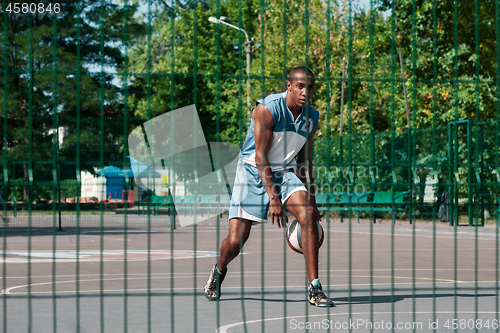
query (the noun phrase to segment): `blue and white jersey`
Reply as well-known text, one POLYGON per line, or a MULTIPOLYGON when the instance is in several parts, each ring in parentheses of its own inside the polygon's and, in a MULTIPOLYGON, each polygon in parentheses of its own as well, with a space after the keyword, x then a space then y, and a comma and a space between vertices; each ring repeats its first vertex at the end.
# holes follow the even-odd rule
MULTIPOLYGON (((308 109, 303 108, 302 113, 293 122, 293 115, 286 105, 286 92, 283 93, 270 95, 258 101, 252 110, 259 104, 264 104, 270 111, 274 119, 272 144, 267 156, 272 171, 281 171, 285 169, 296 167, 296 156, 305 143, 308 138, 317 126, 320 113, 309 105, 308 109)), ((251 165, 256 166, 255 159, 255 149, 254 124, 252 118, 246 138, 241 151, 242 160, 251 165)))

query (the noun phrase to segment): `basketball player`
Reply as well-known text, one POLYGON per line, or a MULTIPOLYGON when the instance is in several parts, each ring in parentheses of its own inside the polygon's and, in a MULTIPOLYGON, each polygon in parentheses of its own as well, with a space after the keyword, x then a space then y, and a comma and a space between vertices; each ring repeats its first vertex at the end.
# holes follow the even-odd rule
POLYGON ((287 210, 297 218, 301 228, 302 242, 305 246, 303 251, 309 280, 308 290, 310 304, 325 307, 334 305, 332 301, 324 294, 318 276, 318 249, 319 243, 317 225, 320 215, 316 205, 313 187, 304 187, 308 174, 310 182, 314 182, 312 164, 312 141, 318 125, 319 113, 307 103, 307 99, 312 95, 314 86, 314 75, 310 70, 306 71, 305 67, 296 67, 290 71, 287 82, 287 90, 283 93, 270 95, 258 101, 252 110, 252 118, 246 138, 241 151, 234 184, 229 213, 229 235, 221 244, 219 261, 213 268, 205 288, 205 297, 210 300, 218 300, 221 294, 220 287, 227 272, 227 266, 239 253, 241 248, 248 238, 253 224, 266 222, 269 210, 272 224, 276 223, 278 227, 284 226, 283 215, 283 204, 286 203, 287 210), (297 175, 293 172, 298 162, 297 175))

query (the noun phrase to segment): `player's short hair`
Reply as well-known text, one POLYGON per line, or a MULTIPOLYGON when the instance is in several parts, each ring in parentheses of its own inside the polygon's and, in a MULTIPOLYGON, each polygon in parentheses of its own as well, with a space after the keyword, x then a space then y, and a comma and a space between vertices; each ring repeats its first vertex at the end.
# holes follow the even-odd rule
MULTIPOLYGON (((304 74, 305 76, 306 71, 306 67, 304 66, 297 66, 290 71, 287 80, 291 82, 293 82, 292 81, 296 74, 304 74)), ((308 76, 312 76, 314 78, 315 76, 313 72, 312 72, 310 68, 307 68, 308 76)))

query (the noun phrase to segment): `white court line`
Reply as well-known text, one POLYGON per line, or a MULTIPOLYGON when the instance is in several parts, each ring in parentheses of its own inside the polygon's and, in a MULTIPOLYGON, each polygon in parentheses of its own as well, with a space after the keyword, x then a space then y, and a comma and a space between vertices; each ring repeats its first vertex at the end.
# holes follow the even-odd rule
MULTIPOLYGON (((154 279, 167 279, 171 276, 157 277, 146 277, 134 278, 123 277, 100 279, 92 279, 59 281, 53 282, 54 281, 19 285, 7 288, 2 290, 0 294, 11 294, 11 291, 17 289, 37 286, 59 284, 69 283, 92 282, 99 281, 134 280, 144 280, 145 278, 154 279)), ((382 278, 407 279, 413 279, 413 277, 383 276, 369 276, 351 275, 351 278, 365 278, 369 277, 378 278, 382 278)), ((416 277, 415 280, 425 280, 438 281, 441 283, 464 283, 468 281, 459 281, 444 279, 420 278, 416 277)), ((345 275, 332 275, 335 277, 348 277, 345 275)), ((78 292, 90 292, 87 290, 81 290, 78 292)), ((123 291, 123 289, 117 289, 113 291, 123 291)), ((289 276, 304 276, 302 275, 286 275, 289 276)), ((187 278, 184 276, 180 276, 177 278, 187 278)), ((53 293, 53 291, 49 291, 48 293, 53 293)), ((179 289, 178 287, 173 290, 179 289)), ((193 289, 191 288, 184 288, 187 289, 193 289)), ((15 293, 18 294, 24 294, 22 293, 15 293)), ((132 289, 126 289, 129 291, 132 289)), ((26 294, 27 292, 23 293, 26 294)))
MULTIPOLYGON (((455 239, 455 237, 443 236, 439 236, 436 232, 436 235, 419 235, 396 233, 371 233, 369 232, 351 231, 335 230, 334 232, 344 233, 363 234, 370 235, 374 235, 393 236, 391 235, 398 236, 412 237, 416 238, 419 237, 436 238, 451 239, 455 239)), ((471 237, 457 237, 457 239, 464 240, 469 240, 467 239, 476 240, 483 240, 496 241, 496 235, 492 234, 492 238, 488 238, 474 237, 474 234, 470 234, 471 237), (495 237, 494 239, 493 237, 494 235, 495 237)))
MULTIPOLYGON (((379 286, 385 286, 389 285, 393 286, 406 285, 432 285, 429 283, 398 282, 399 283, 382 283, 364 284, 324 285, 322 286, 333 291, 336 288, 343 287, 370 286, 374 287, 379 286)), ((129 288, 125 289, 108 289, 86 290, 79 290, 78 293, 95 292, 120 292, 149 291, 172 290, 191 290, 202 289, 201 288, 175 288, 171 289, 169 288, 155 289, 151 288, 149 289, 139 288, 133 289, 129 288)), ((495 283, 498 285, 499 281, 457 281, 451 280, 448 282, 438 282, 441 284, 476 284, 474 283, 482 284, 495 283)), ((287 286, 280 285, 282 286, 265 286, 264 289, 270 289, 268 288, 279 289, 288 288, 286 289, 300 288, 304 287, 303 285, 287 286)), ((0 294, 11 294, 10 291, 19 288, 28 287, 28 284, 8 288, 1 291, 0 294)), ((31 294, 62 293, 75 293, 78 291, 61 291, 31 292, 31 294)), ((54 283, 70 283, 78 281, 82 282, 101 281, 101 279, 91 279, 89 280, 82 280, 60 281, 54 283)), ((31 286, 40 285, 49 285, 54 282, 41 283, 31 284, 31 286)), ((245 287, 242 289, 261 289, 264 287, 258 286, 256 287, 245 287)), ((103 281, 110 280, 125 280, 125 278, 117 278, 113 279, 103 279, 103 281)), ((241 289, 241 287, 225 287, 225 289, 241 289)), ((140 280, 145 278, 129 278, 126 280, 140 280)), ((24 294, 29 294, 26 292, 20 292, 15 295, 24 294)), ((358 291, 354 290, 351 292, 365 292, 363 291, 358 291)), ((162 278, 168 278, 167 276, 162 278)))
MULTIPOLYGON (((98 279, 74 280, 50 282, 36 283, 21 285, 15 286, 8 288, 5 289, 1 291, 1 294, 11 294, 11 291, 17 289, 21 288, 45 285, 58 284, 68 283, 85 282, 103 281, 128 280, 144 280, 144 278, 111 278, 109 279, 98 279)), ((52 293, 52 291, 48 292, 46 293, 52 293)), ((22 293, 16 293, 19 294, 24 294, 22 293)), ((81 292, 85 292, 83 291, 78 291, 81 292)), ((162 277, 157 277, 160 278, 162 277)), ((120 290, 115 290, 118 291, 120 290)))
MULTIPOLYGON (((252 323, 271 321, 288 319, 317 317, 331 315, 329 316, 351 315, 349 316, 358 315, 385 314, 434 314, 453 314, 457 313, 464 314, 476 314, 476 312, 470 311, 437 311, 435 312, 372 312, 342 313, 328 313, 313 315, 308 315, 280 317, 252 320, 239 322, 223 326, 216 329, 216 333, 228 333, 228 329, 245 324, 254 324, 252 323)), ((496 314, 496 312, 479 312, 482 314, 496 314)))
MULTIPOLYGON (((195 257, 198 259, 208 258, 217 256, 217 252, 209 251, 175 250, 129 250, 125 251, 119 250, 106 250, 102 251, 96 250, 84 250, 76 251, 72 250, 44 251, 30 251, 10 250, 0 254, 0 263, 14 264, 27 263, 35 264, 44 263, 50 263, 97 262, 112 261, 116 262, 125 261, 145 261, 168 260, 191 259, 195 257), (122 257, 115 258, 117 255, 122 257), (141 255, 137 258, 135 255, 141 255), (174 255, 181 255, 177 257, 174 255), (159 255, 162 257, 157 257, 159 255)), ((248 254, 243 252, 242 255, 248 254)))
MULTIPOLYGON (((127 272, 127 276, 130 275, 138 276, 145 275, 153 276, 158 275, 180 275, 183 277, 204 277, 208 274, 202 273, 194 275, 192 274, 188 275, 184 273, 142 273, 133 273, 127 272)), ((419 268, 414 270, 411 268, 381 268, 377 269, 372 269, 372 271, 413 271, 417 272, 422 271, 433 271, 435 270, 431 268, 419 268)), ((361 272, 371 271, 368 267, 367 269, 331 269, 333 270, 320 269, 319 272, 361 272)), ((264 271, 264 274, 260 271, 244 271, 245 275, 280 274, 282 274, 286 271, 264 271)), ((81 274, 78 276, 104 276, 123 275, 123 273, 97 273, 93 274, 81 274)), ((31 278, 52 278, 55 275, 41 275, 42 276, 35 275, 31 275, 31 278)), ((27 278, 27 276, 6 276, 5 279, 18 279, 27 278)), ((456 272, 465 271, 476 271, 476 269, 470 268, 457 268, 456 272)), ((435 271, 454 271, 454 268, 436 268, 435 271)), ((496 268, 478 268, 477 271, 496 271, 496 268)), ((305 270, 287 270, 286 273, 305 273, 305 270)), ((241 276, 241 270, 231 271, 231 275, 241 276)), ((55 276, 59 277, 74 277, 76 274, 64 274, 55 276)), ((3 279, 0 275, 0 280, 3 279)), ((495 281, 487 281, 490 282, 497 282, 495 281)))
MULTIPOLYGON (((141 292, 148 291, 153 293, 160 291, 180 291, 187 290, 194 291, 198 290, 201 292, 203 286, 194 288, 154 289, 137 288, 133 289, 130 288, 126 289, 109 289, 81 290, 77 292, 80 294, 86 293, 107 292, 123 293, 126 292, 141 292)), ((331 292, 335 292, 334 287, 348 287, 348 285, 332 285, 330 291, 331 292)), ((286 287, 288 289, 303 288, 305 285, 287 286, 286 287)), ((273 288, 274 289, 284 289, 285 286, 271 286, 263 288, 265 289, 273 288)), ((29 294, 53 294, 51 290, 46 292, 32 292, 29 294)), ((352 294, 361 293, 366 293, 366 290, 351 290, 352 294)), ((58 291, 54 293, 54 294, 69 293, 76 293, 76 291, 58 291)), ((395 283, 394 286, 413 285, 413 283, 395 283)), ((362 286, 370 286, 369 284, 352 284, 351 287, 362 286)), ((225 287, 224 290, 231 289, 235 289, 239 290, 242 287, 225 287)), ((372 286, 383 286, 390 285, 390 283, 386 283, 384 284, 375 284, 371 285, 372 286)), ((478 281, 478 283, 494 283, 497 281, 478 281)), ((246 287, 243 289, 262 289, 262 287, 246 287)), ((436 290, 443 291, 451 291, 449 289, 444 290, 437 287, 436 290)), ((441 284, 453 284, 453 282, 441 282, 441 284)), ((27 294, 29 293, 15 293, 15 295, 27 294)), ((474 282, 463 282, 456 282, 459 283, 475 283, 474 282)), ((374 290, 374 292, 380 293, 381 291, 374 290)), ((400 291, 395 289, 395 292, 402 292, 400 291)), ((196 296, 194 295, 185 295, 188 296, 196 296)), ((423 283, 417 283, 420 285, 423 283)), ((327 290, 323 284, 325 290, 327 290)))

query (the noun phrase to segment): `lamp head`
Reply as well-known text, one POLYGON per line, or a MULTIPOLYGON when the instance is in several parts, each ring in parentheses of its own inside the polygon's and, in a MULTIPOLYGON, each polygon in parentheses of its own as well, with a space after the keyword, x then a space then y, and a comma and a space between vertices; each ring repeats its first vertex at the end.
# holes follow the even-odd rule
POLYGON ((232 20, 230 18, 223 16, 221 16, 220 19, 220 21, 223 21, 230 24, 233 24, 232 20))

